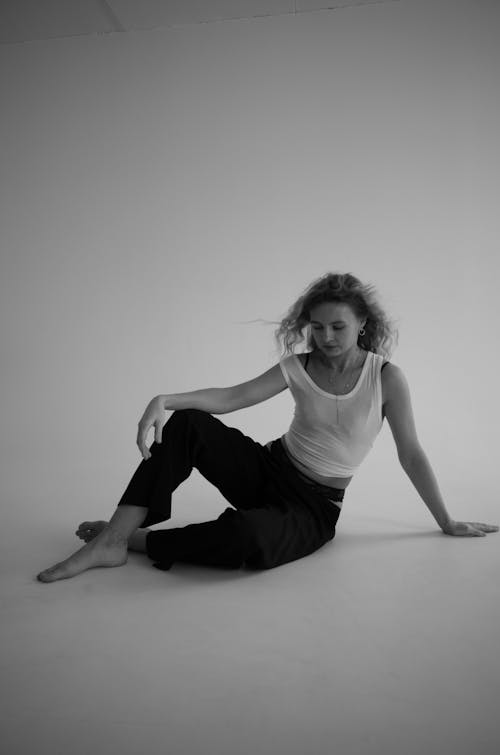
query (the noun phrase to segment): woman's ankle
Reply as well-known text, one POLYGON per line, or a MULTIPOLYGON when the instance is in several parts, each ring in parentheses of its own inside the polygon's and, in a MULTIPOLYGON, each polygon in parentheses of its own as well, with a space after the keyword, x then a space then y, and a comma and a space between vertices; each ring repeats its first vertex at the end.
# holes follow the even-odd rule
POLYGON ((145 553, 147 552, 146 547, 146 540, 147 536, 151 530, 148 528, 142 528, 136 530, 128 539, 128 549, 133 551, 145 553))

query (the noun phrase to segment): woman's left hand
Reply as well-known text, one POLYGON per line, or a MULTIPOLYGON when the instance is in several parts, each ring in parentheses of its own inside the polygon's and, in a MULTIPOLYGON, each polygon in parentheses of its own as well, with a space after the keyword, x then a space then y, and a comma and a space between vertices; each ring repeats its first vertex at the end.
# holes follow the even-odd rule
POLYGON ((485 536, 486 533, 496 532, 499 530, 499 526, 476 522, 466 522, 450 520, 449 522, 442 527, 443 532, 448 535, 465 536, 485 536))

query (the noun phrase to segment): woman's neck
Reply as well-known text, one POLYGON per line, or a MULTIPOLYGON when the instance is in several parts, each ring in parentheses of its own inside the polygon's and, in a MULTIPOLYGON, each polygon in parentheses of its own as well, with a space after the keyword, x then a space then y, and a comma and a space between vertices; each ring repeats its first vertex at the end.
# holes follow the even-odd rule
POLYGON ((315 352, 317 361, 323 367, 342 375, 358 368, 363 362, 362 358, 365 354, 365 350, 358 348, 354 355, 349 354, 341 359, 329 358, 325 355, 319 349, 315 352))

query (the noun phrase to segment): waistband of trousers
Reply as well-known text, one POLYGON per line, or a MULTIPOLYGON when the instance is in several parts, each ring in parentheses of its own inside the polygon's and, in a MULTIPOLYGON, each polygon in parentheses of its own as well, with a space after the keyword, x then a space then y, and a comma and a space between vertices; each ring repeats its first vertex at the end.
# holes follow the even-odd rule
POLYGON ((300 479, 328 500, 341 505, 345 495, 345 489, 324 485, 302 473, 290 460, 283 446, 280 438, 267 443, 266 446, 270 452, 277 453, 281 461, 287 465, 300 479), (272 446, 273 451, 270 450, 272 446))

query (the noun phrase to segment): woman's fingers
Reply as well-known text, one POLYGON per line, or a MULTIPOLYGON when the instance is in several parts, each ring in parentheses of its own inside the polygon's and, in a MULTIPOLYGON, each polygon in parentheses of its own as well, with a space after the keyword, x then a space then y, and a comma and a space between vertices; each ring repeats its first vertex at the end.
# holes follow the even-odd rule
POLYGON ((457 533, 466 536, 485 536, 485 533, 475 527, 472 522, 464 522, 462 526, 457 533))
POLYGON ((146 428, 140 425, 137 437, 137 444, 144 459, 145 460, 149 459, 151 455, 146 443, 146 437, 148 432, 151 425, 146 428))
POLYGON ((485 536, 489 532, 495 532, 499 530, 498 526, 479 522, 464 522, 458 524, 464 525, 463 534, 471 536, 485 536))
POLYGON ((499 527, 495 525, 490 525, 485 523, 475 522, 469 522, 469 524, 473 526, 475 528, 484 532, 495 532, 499 530, 499 527))
POLYGON ((145 441, 149 427, 147 429, 143 426, 139 425, 137 437, 137 441, 136 441, 142 455, 144 456, 147 454, 147 450, 145 441))
POLYGON ((453 521, 445 531, 447 534, 459 536, 469 536, 467 537, 476 536, 484 536, 487 534, 475 526, 476 524, 478 525, 481 523, 477 523, 462 521, 453 521))
POLYGON ((146 444, 146 437, 151 427, 155 427, 155 439, 156 443, 160 444, 162 440, 162 428, 164 424, 165 416, 165 410, 163 406, 163 400, 162 396, 155 396, 149 403, 145 411, 138 424, 137 444, 145 460, 150 458, 151 454, 146 444))

